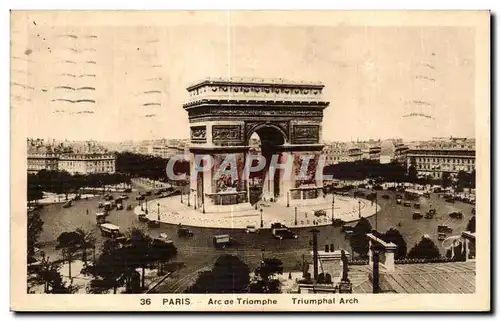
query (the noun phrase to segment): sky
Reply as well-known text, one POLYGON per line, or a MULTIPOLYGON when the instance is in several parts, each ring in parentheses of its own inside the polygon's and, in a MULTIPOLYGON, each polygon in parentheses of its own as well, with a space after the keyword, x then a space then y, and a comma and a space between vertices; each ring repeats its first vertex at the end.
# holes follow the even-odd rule
POLYGON ((52 23, 50 19, 36 21, 19 19, 12 27, 11 52, 11 107, 26 110, 27 136, 58 139, 114 141, 189 137, 189 121, 182 105, 188 98, 186 87, 207 77, 236 77, 281 78, 293 80, 320 81, 325 85, 324 98, 330 102, 323 119, 323 140, 340 141, 399 137, 408 140, 428 139, 437 136, 474 137, 474 100, 474 30, 466 27, 409 27, 338 25, 248 25, 229 19, 224 23, 191 23, 189 19, 179 24, 118 23, 75 24, 68 18, 65 23, 52 23))

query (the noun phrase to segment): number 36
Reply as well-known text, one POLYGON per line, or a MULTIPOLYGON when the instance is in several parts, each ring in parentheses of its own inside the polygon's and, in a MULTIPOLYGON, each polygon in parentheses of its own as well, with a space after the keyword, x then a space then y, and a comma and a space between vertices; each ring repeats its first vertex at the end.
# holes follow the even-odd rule
POLYGON ((143 305, 150 305, 151 303, 151 299, 149 298, 145 298, 147 299, 142 298, 141 300, 140 298, 140 304, 143 305))

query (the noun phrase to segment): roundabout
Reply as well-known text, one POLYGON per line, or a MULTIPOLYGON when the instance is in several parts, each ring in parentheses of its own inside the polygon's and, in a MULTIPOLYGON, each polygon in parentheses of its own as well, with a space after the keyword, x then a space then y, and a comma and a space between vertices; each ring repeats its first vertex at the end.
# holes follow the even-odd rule
POLYGON ((190 204, 186 204, 186 200, 179 195, 171 197, 152 200, 135 207, 134 211, 135 215, 146 215, 149 220, 155 220, 167 224, 177 225, 181 224, 185 226, 230 229, 244 229, 248 226, 260 227, 262 222, 262 228, 270 228, 272 224, 278 222, 292 228, 332 225, 332 217, 347 222, 357 221, 361 217, 371 217, 381 208, 369 200, 343 196, 336 196, 332 216, 332 196, 329 195, 317 202, 310 204, 303 204, 299 206, 287 206, 278 202, 274 203, 258 203, 256 207, 245 207, 228 205, 216 212, 208 212, 204 213, 190 204))

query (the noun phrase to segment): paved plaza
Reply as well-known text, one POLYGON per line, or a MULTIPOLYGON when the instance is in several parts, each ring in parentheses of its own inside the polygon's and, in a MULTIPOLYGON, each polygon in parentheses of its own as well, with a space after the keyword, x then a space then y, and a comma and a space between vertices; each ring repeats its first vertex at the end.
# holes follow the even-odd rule
MULTIPOLYGON (((193 204, 188 205, 185 195, 181 204, 181 195, 149 201, 147 205, 148 210, 147 217, 152 220, 158 220, 158 203, 159 205, 159 220, 164 223, 173 224, 180 224, 188 226, 236 229, 244 228, 249 225, 260 226, 261 218, 260 210, 262 209, 263 228, 270 228, 272 223, 279 222, 290 227, 305 227, 327 225, 331 225, 332 211, 332 198, 331 194, 315 204, 297 206, 297 224, 295 224, 295 207, 280 203, 259 203, 256 208, 244 208, 237 206, 227 205, 227 211, 211 212, 202 213, 200 209, 195 210, 193 204), (326 215, 317 217, 313 214, 318 210, 324 210, 326 215)), ((343 196, 335 196, 334 218, 349 222, 356 221, 361 217, 371 217, 381 208, 369 200, 343 196)), ((137 206, 134 211, 137 215, 145 213, 146 205, 137 206)))

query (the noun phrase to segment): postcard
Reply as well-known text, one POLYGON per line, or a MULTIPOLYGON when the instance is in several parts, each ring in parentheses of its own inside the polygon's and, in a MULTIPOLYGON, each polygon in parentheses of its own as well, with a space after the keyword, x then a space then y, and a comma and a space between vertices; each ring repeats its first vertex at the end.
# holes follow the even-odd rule
POLYGON ((11 309, 15 311, 490 311, 490 12, 483 11, 11 11, 11 309))

